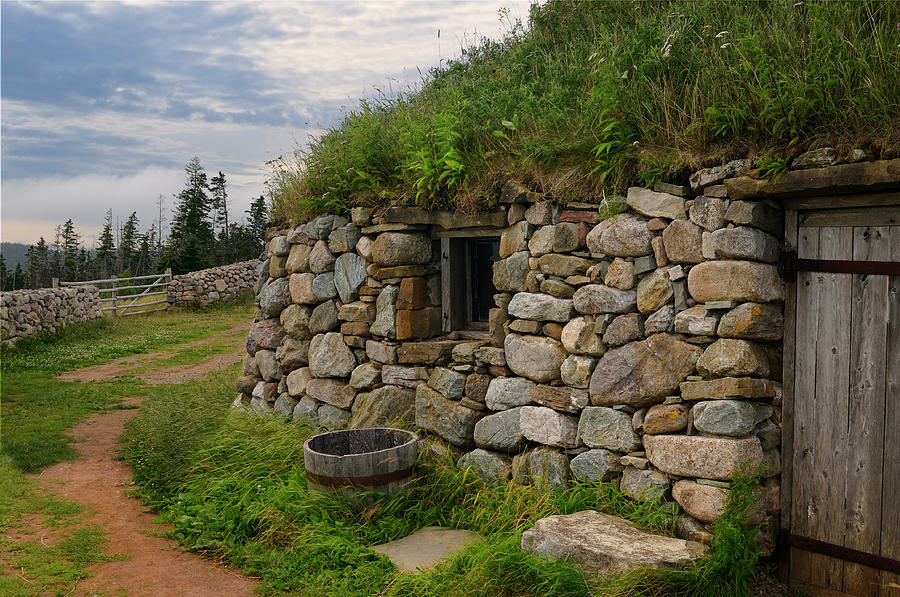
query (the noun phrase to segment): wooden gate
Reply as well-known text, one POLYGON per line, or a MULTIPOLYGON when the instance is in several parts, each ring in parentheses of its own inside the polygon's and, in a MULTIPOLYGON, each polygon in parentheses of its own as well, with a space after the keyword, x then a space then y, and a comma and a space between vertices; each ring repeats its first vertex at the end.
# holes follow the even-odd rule
POLYGON ((900 206, 888 205, 897 194, 881 195, 877 207, 835 208, 848 202, 840 197, 806 202, 786 212, 786 242, 797 251, 789 261, 788 288, 786 307, 785 374, 783 527, 789 547, 790 584, 813 595, 900 596, 900 206), (801 209, 826 205, 833 209, 801 209))
POLYGON ((96 286, 99 290, 101 306, 101 312, 110 314, 114 316, 125 316, 159 311, 168 309, 167 298, 153 298, 167 295, 167 286, 172 280, 171 268, 167 268, 163 274, 157 274, 119 278, 115 276, 111 278, 76 282, 53 280, 53 286, 73 287, 89 285, 96 286))

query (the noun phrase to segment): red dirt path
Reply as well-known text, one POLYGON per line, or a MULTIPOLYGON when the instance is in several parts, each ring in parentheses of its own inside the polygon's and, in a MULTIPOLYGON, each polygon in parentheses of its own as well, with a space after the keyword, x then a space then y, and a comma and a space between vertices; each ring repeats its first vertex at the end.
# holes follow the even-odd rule
MULTIPOLYGON (((60 496, 90 508, 94 513, 87 523, 100 525, 106 532, 109 543, 106 552, 111 555, 124 554, 128 559, 97 564, 91 567, 96 574, 80 583, 73 594, 90 596, 101 595, 126 595, 130 597, 223 597, 250 595, 255 581, 193 554, 180 551, 175 542, 155 536, 167 527, 153 522, 153 515, 147 513, 139 500, 126 496, 132 481, 131 471, 124 462, 114 459, 117 439, 122 432, 125 421, 136 414, 138 410, 117 410, 95 415, 72 428, 70 434, 78 441, 74 446, 82 457, 78 461, 58 463, 39 474, 42 486, 60 496)), ((124 404, 136 406, 140 403, 140 398, 125 398, 124 404)))

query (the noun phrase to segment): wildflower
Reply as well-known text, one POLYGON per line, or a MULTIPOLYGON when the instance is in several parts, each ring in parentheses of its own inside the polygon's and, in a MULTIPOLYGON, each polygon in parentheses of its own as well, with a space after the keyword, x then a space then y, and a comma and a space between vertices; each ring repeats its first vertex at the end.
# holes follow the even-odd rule
POLYGON ((719 46, 721 47, 719 48, 723 49, 731 46, 732 44, 729 42, 727 42, 719 46))
POLYGON ((715 35, 715 39, 718 39, 724 36, 724 35, 728 35, 730 32, 726 30, 724 30, 715 35))

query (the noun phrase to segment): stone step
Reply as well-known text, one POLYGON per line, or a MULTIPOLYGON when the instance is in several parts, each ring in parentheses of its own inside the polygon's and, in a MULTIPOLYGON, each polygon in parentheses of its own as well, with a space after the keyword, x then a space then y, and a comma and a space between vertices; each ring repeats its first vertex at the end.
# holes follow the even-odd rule
POLYGON ((403 572, 418 572, 432 568, 437 562, 448 558, 460 551, 471 543, 481 541, 480 537, 471 531, 437 527, 425 527, 404 538, 371 547, 373 551, 385 555, 403 572))
POLYGON ((631 523, 620 518, 589 510, 572 514, 552 516, 538 520, 534 527, 523 534, 521 549, 543 559, 552 560, 566 560, 589 575, 642 566, 664 569, 673 569, 687 564, 705 555, 707 548, 701 543, 657 535, 637 528, 631 523))

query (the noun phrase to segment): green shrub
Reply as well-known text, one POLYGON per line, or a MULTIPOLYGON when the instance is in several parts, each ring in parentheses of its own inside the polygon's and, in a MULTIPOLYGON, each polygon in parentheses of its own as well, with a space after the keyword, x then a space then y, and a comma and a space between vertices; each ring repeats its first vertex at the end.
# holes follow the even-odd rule
POLYGON ((432 204, 437 196, 448 194, 466 184, 468 177, 463 158, 456 148, 462 136, 455 130, 459 123, 458 117, 444 112, 438 112, 424 131, 417 131, 411 126, 403 142, 409 153, 403 165, 404 169, 414 174, 415 204, 424 205, 432 204))

